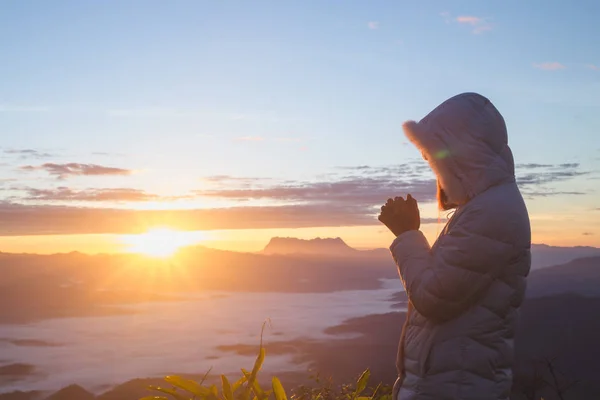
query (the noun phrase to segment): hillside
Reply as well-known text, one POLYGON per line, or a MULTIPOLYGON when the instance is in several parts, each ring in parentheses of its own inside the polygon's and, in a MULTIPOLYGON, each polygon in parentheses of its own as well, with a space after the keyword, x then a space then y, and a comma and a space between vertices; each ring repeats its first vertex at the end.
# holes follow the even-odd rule
POLYGON ((544 244, 532 244, 532 270, 535 270, 551 266, 563 264, 579 258, 594 257, 600 257, 600 248, 584 246, 567 247, 551 246, 544 244))
POLYGON ((600 296, 600 256, 594 257, 580 258, 561 265, 557 265, 534 271, 530 275, 528 281, 527 296, 532 298, 535 297, 550 296, 558 294, 577 294, 583 296, 600 296))

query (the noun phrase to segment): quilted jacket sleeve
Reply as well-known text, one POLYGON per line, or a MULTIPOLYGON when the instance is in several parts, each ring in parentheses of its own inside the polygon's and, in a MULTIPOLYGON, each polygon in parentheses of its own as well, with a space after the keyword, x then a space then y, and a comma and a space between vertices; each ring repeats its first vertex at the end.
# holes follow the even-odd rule
POLYGON ((426 318, 440 322, 452 319, 458 316, 483 295, 501 269, 509 264, 514 254, 512 244, 499 240, 488 223, 483 212, 476 210, 464 212, 457 221, 440 240, 432 251, 422 231, 408 231, 398 236, 390 248, 409 299, 416 310, 426 318))

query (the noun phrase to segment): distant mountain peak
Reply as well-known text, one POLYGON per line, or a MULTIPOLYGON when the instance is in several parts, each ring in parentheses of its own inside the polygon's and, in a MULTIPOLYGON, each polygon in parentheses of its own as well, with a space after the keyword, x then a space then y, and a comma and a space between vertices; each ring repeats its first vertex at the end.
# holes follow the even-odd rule
POLYGON ((49 396, 46 400, 94 400, 95 396, 80 386, 78 385, 70 385, 49 396))
POLYGON ((290 237, 273 237, 265 247, 262 252, 266 254, 314 254, 329 255, 346 254, 350 252, 355 252, 356 250, 347 245, 340 237, 330 238, 322 238, 318 237, 313 239, 302 239, 290 237))

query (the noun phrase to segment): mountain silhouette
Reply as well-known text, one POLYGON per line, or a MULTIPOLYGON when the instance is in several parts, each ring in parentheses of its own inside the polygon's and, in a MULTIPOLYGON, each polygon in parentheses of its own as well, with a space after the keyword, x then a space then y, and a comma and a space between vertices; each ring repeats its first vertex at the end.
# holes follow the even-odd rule
POLYGON ((86 390, 78 385, 70 385, 56 392, 45 399, 46 400, 95 400, 96 396, 86 390))
POLYGON ((528 285, 526 295, 530 298, 563 294, 576 294, 582 296, 600 296, 600 256, 576 259, 564 264, 544 268, 532 272, 528 280, 528 285))
POLYGON ((289 237, 273 237, 262 251, 263 254, 302 254, 325 255, 347 255, 358 251, 348 246, 340 237, 332 238, 316 238, 307 240, 289 237))

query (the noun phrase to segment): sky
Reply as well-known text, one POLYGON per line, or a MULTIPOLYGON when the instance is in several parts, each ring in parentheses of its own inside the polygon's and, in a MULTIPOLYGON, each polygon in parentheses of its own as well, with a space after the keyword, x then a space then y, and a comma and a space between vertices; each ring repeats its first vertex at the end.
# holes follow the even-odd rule
POLYGON ((435 178, 417 150, 406 141, 400 125, 408 119, 419 120, 442 101, 460 92, 478 92, 489 98, 504 116, 517 166, 517 180, 528 205, 535 243, 600 246, 600 49, 598 45, 600 4, 594 0, 568 1, 430 1, 426 2, 362 1, 243 2, 239 1, 47 1, 5 0, 0 17, 0 250, 9 252, 126 251, 128 236, 159 228, 190 231, 189 241, 200 240, 215 247, 246 251, 259 250, 272 236, 341 237, 355 248, 386 247, 393 237, 376 220, 378 208, 388 197, 410 193, 420 201, 424 232, 432 241, 446 219, 435 207, 435 178))

